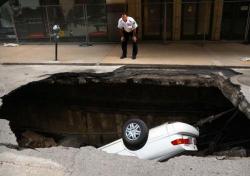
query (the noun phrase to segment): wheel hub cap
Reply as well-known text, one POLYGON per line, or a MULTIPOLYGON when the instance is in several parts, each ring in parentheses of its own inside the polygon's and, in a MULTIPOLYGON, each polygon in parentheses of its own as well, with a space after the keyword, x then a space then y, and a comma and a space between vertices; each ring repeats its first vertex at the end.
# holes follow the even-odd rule
POLYGON ((128 139, 131 140, 136 140, 140 137, 141 131, 141 130, 140 126, 136 123, 130 123, 126 128, 125 134, 128 139))

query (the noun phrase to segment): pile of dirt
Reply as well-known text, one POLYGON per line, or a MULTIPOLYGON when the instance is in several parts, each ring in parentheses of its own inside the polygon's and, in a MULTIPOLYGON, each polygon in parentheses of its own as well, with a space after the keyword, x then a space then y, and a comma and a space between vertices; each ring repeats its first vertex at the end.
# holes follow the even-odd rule
POLYGON ((57 146, 57 144, 54 140, 53 138, 47 137, 44 136, 32 131, 26 131, 22 133, 20 139, 18 141, 20 147, 37 148, 46 148, 50 147, 57 146))

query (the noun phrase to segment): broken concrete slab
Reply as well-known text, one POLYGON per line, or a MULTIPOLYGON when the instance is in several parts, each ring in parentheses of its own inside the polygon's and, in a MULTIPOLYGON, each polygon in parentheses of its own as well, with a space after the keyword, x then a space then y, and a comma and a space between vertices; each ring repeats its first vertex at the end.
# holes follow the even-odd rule
POLYGON ((230 80, 234 85, 238 85, 240 87, 239 94, 241 97, 241 101, 239 103, 239 109, 246 114, 250 114, 250 105, 249 107, 250 101, 250 69, 233 69, 236 71, 239 73, 240 73, 240 75, 236 75, 230 78, 230 80))
POLYGON ((60 66, 54 65, 49 66, 47 65, 17 65, 13 66, 9 65, 0 65, 0 97, 4 96, 5 95, 19 87, 31 82, 36 81, 42 80, 47 78, 54 74, 58 73, 69 72, 81 72, 96 73, 100 73, 111 72, 118 68, 122 67, 120 66, 70 66, 64 65, 60 66))
POLYGON ((28 156, 21 154, 13 153, 5 151, 4 152, 0 154, 0 162, 1 164, 0 175, 12 176, 17 175, 22 176, 26 176, 30 175, 35 176, 45 176, 43 175, 50 176, 64 176, 65 174, 64 168, 60 165, 59 164, 48 159, 40 158, 32 156, 28 156))
POLYGON ((250 158, 226 158, 223 160, 217 160, 216 157, 202 157, 182 156, 173 158, 166 162, 162 163, 156 162, 156 161, 142 160, 132 157, 119 156, 105 153, 91 147, 84 147, 79 149, 60 147, 55 147, 47 149, 28 150, 18 151, 0 146, 0 162, 1 164, 0 175, 3 174, 7 176, 11 176, 11 174, 22 173, 26 173, 27 176, 40 176, 40 172, 46 175, 50 175, 54 173, 54 175, 76 176, 82 175, 89 176, 97 176, 101 175, 106 176, 143 176, 147 176, 152 175, 156 176, 167 175, 182 175, 191 176, 195 175, 214 176, 220 175, 224 176, 228 175, 235 176, 247 176, 250 171, 250 158))
POLYGON ((15 134, 11 131, 9 124, 9 121, 4 119, 0 119, 0 145, 4 145, 13 147, 17 147, 18 145, 17 141, 16 140, 15 134))

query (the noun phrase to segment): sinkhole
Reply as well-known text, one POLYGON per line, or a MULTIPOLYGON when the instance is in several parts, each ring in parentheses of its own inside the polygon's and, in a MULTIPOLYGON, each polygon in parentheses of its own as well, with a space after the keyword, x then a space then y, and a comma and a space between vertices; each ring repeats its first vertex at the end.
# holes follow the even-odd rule
POLYGON ((179 121, 199 126, 200 132, 200 136, 197 143, 201 154, 206 155, 236 147, 242 147, 248 150, 250 147, 250 135, 248 131, 250 120, 243 114, 236 109, 217 87, 211 86, 159 85, 154 81, 145 83, 138 83, 131 81, 118 81, 114 82, 103 79, 91 78, 79 79, 79 75, 65 75, 55 76, 36 82, 32 82, 13 91, 9 94, 3 97, 3 104, 0 110, 0 116, 9 120, 11 127, 17 138, 20 146, 25 147, 47 147, 60 145, 74 147, 79 147, 89 145, 99 147, 115 140, 121 137, 123 123, 129 119, 134 118, 142 119, 151 128, 166 122, 179 121), (24 138, 28 136, 35 138, 41 138, 44 140, 30 141, 24 138), (204 119, 211 117, 217 117, 215 120, 204 123, 204 119))

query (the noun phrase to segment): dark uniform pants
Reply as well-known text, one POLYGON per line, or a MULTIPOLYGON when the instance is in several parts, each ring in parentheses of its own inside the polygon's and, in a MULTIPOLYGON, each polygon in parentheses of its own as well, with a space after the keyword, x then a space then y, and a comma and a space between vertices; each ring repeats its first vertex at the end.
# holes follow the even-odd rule
MULTIPOLYGON (((124 39, 125 40, 123 40, 121 45, 122 45, 123 56, 127 56, 127 44, 129 40, 130 36, 131 38, 131 40, 133 36, 133 32, 129 32, 123 31, 124 39)), ((137 42, 135 42, 132 40, 133 41, 133 48, 132 55, 135 56, 137 55, 138 51, 138 49, 137 42)))

